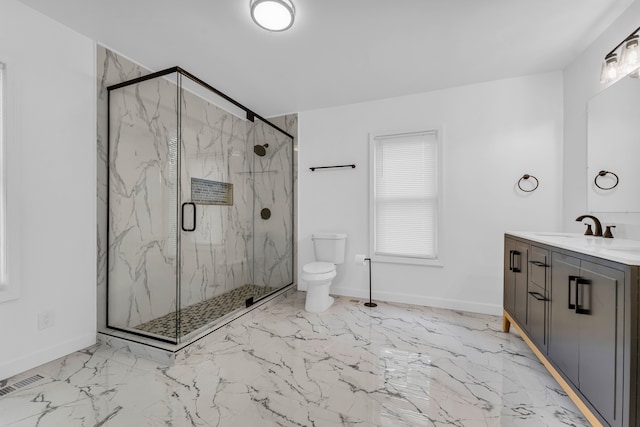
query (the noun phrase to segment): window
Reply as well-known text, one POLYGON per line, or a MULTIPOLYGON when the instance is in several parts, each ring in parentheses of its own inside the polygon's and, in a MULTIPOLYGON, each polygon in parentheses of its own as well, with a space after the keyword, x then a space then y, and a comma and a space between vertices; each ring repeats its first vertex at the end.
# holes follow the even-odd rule
POLYGON ((18 299, 21 294, 20 268, 21 264, 21 239, 20 222, 21 208, 20 191, 6 191, 18 176, 20 164, 19 134, 16 130, 16 123, 17 107, 15 102, 16 98, 16 65, 12 62, 3 62, 0 57, 0 303, 18 299), (11 223, 11 227, 6 226, 11 223))
POLYGON ((4 127, 5 123, 5 68, 4 64, 0 62, 0 291, 7 290, 6 271, 6 241, 5 214, 5 185, 6 181, 5 176, 5 148, 5 131, 4 127))
POLYGON ((372 253, 377 261, 438 265, 438 240, 439 202, 439 130, 427 130, 418 132, 378 135, 371 136, 372 183, 371 212, 372 253))
POLYGON ((12 127, 8 118, 11 114, 11 108, 7 108, 12 91, 12 87, 8 84, 6 64, 0 62, 0 302, 14 300, 20 297, 20 289, 19 272, 17 268, 9 270, 9 266, 19 265, 19 240, 16 235, 18 231, 16 226, 9 230, 6 226, 8 209, 6 188, 7 184, 7 146, 11 139, 8 135, 12 135, 12 127), (8 262, 9 254, 7 248, 10 244, 13 251, 11 263, 8 262))

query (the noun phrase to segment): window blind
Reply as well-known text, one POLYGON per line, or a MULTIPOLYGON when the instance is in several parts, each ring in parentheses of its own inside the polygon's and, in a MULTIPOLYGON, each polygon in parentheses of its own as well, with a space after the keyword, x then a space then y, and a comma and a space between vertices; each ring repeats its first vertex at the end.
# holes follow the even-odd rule
POLYGON ((377 255, 431 259, 437 258, 438 185, 438 136, 436 131, 374 137, 375 174, 374 197, 374 250, 377 255))
POLYGON ((5 176, 5 138, 5 99, 5 67, 3 63, 0 63, 0 289, 6 288, 6 227, 5 220, 6 214, 5 187, 6 183, 5 176))

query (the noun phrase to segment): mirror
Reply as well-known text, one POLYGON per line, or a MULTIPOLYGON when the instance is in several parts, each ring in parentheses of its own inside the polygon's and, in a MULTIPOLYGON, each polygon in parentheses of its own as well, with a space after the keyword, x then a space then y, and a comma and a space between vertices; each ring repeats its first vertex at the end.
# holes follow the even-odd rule
POLYGON ((627 76, 595 96, 588 103, 587 199, 589 212, 640 212, 640 140, 640 79, 627 76), (614 172, 598 177, 597 184, 606 189, 598 188, 594 180, 600 171, 614 172))

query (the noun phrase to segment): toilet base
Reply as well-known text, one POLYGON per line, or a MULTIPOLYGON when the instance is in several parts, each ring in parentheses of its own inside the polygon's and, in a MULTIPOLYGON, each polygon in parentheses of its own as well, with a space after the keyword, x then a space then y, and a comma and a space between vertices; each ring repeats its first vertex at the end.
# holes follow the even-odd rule
POLYGON ((305 306, 305 311, 316 313, 322 312, 328 309, 334 303, 334 297, 329 296, 329 292, 331 281, 323 285, 314 284, 308 284, 305 306))
POLYGON ((310 303, 308 299, 305 304, 305 311, 314 313, 318 313, 322 312, 326 310, 332 305, 334 301, 333 297, 329 296, 323 303, 324 304, 318 304, 317 301, 313 301, 310 303))

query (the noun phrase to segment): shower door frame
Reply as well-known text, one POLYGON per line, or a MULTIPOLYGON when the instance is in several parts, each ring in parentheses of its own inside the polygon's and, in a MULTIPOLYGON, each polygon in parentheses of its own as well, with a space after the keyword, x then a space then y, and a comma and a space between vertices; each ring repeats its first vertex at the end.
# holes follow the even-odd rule
MULTIPOLYGON (((245 111, 247 121, 255 122, 256 118, 275 129, 291 139, 291 149, 293 154, 295 142, 294 137, 289 133, 199 78, 178 66, 169 68, 112 85, 107 87, 107 137, 106 142, 107 164, 106 198, 107 218, 107 227, 105 259, 106 267, 105 275, 106 295, 105 303, 106 327, 109 329, 153 340, 176 345, 182 344, 180 333, 180 317, 179 313, 182 308, 180 299, 181 281, 181 243, 182 223, 180 180, 181 182, 181 146, 182 142, 181 127, 181 118, 182 77, 186 77, 197 84, 212 92, 241 110, 245 111), (169 75, 174 73, 178 74, 175 83, 178 93, 176 110, 177 120, 177 178, 176 183, 178 187, 176 203, 177 214, 176 233, 176 314, 177 318, 176 327, 176 339, 162 337, 151 333, 140 332, 131 327, 125 328, 111 325, 109 319, 109 251, 111 223, 109 219, 110 197, 110 173, 111 111, 111 91, 169 75)), ((252 304, 268 297, 293 283, 294 266, 292 258, 292 281, 273 292, 263 296, 252 304)), ((295 193, 293 193, 291 211, 292 230, 295 229, 294 207, 295 203, 295 193)), ((295 167, 292 162, 292 182, 295 178, 293 174, 295 167)), ((185 334, 188 338, 191 334, 185 334)))

